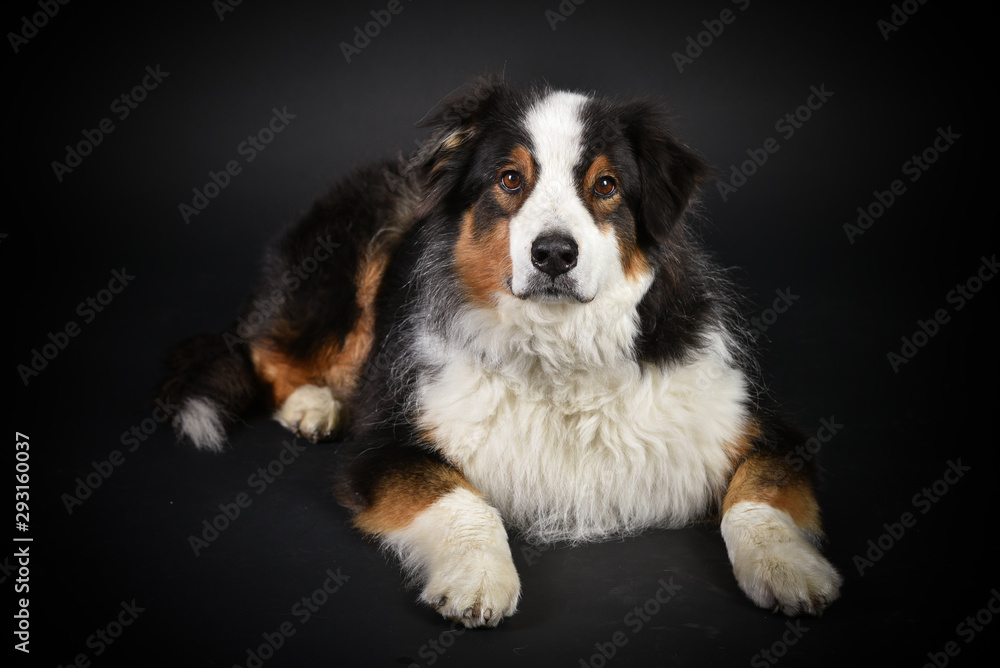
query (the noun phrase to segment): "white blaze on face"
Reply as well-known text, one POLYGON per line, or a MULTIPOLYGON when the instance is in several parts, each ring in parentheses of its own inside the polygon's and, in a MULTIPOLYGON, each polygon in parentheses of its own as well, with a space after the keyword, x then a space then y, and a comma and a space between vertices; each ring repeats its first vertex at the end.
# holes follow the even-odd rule
POLYGON ((534 266, 531 255, 533 242, 543 235, 557 235, 571 238, 578 247, 577 265, 558 279, 558 287, 570 291, 577 300, 586 302, 594 299, 608 277, 606 272, 620 270, 616 241, 612 233, 600 231, 583 197, 583 187, 590 187, 580 183, 574 173, 583 156, 583 125, 580 115, 587 98, 575 93, 555 92, 538 101, 526 115, 526 126, 531 140, 533 157, 537 165, 537 180, 528 198, 510 221, 510 246, 513 270, 512 291, 516 296, 529 298, 554 285, 554 279, 534 266))

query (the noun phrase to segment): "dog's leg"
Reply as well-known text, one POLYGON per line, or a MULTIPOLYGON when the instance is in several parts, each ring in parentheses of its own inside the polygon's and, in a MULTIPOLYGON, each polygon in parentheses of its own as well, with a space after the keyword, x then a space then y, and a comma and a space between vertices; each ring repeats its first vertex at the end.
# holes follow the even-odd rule
POLYGON ((805 472, 795 471, 782 456, 754 451, 739 465, 730 483, 723 505, 722 532, 739 586, 757 605, 792 615, 803 613, 817 615, 838 596, 842 578, 817 548, 822 536, 818 507, 809 476, 805 472))
POLYGON ((346 504, 359 510, 354 523, 359 529, 381 541, 383 545, 398 554, 405 571, 423 587, 418 599, 431 606, 446 618, 462 623, 467 627, 496 626, 503 618, 514 614, 520 595, 520 581, 513 562, 506 532, 498 512, 452 467, 418 451, 405 456, 383 457, 355 471, 351 482, 353 501, 346 504))

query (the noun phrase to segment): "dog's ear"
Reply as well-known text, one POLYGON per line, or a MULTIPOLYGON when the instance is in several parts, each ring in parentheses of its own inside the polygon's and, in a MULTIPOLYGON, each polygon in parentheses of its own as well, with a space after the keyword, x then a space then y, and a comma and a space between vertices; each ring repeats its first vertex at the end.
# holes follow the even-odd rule
POLYGON ((469 149, 478 137, 480 130, 480 122, 493 106, 497 98, 508 92, 508 86, 497 75, 484 75, 474 79, 438 104, 418 125, 431 128, 431 132, 413 157, 410 166, 428 175, 434 175, 440 172, 458 156, 469 149))
POLYGON ((638 164, 641 188, 637 213, 640 238, 645 234, 655 243, 662 244, 666 242, 671 232, 692 206, 699 190, 709 175, 709 168, 703 160, 674 137, 670 130, 667 115, 651 103, 637 103, 627 106, 622 117, 626 134, 638 164))

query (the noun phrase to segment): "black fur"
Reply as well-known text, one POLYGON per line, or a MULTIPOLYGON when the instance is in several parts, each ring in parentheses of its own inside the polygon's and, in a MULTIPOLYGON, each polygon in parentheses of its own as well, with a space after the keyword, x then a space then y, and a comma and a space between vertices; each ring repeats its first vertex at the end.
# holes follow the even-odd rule
MULTIPOLYGON (((429 137, 411 159, 381 163, 355 173, 333 189, 268 247, 262 281, 236 327, 221 337, 203 337, 179 348, 163 392, 173 402, 202 397, 216 404, 225 426, 267 397, 266 384, 257 378, 249 350, 274 352, 310 370, 318 352, 345 341, 362 315, 357 302, 359 266, 375 250, 389 258, 374 300, 374 335, 370 352, 350 393, 335 397, 347 405, 351 421, 336 451, 335 498, 354 512, 363 513, 385 499, 387 484, 404 484, 427 499, 429 490, 451 484, 460 473, 421 429, 414 395, 450 360, 445 354, 417 357, 418 343, 438 337, 448 342, 447 354, 475 350, 486 368, 509 349, 471 346, 479 333, 460 324, 458 315, 469 312, 469 289, 460 276, 455 255, 464 213, 477 212, 472 236, 486 239, 511 204, 490 195, 515 146, 533 144, 524 122, 527 111, 549 91, 546 87, 517 91, 495 78, 484 78, 446 101, 428 117, 429 137)), ((736 292, 700 245, 688 220, 709 170, 701 158, 675 138, 665 115, 648 103, 588 99, 582 110, 584 154, 576 167, 578 184, 597 156, 605 156, 614 168, 622 200, 601 213, 600 230, 612 227, 623 258, 635 249, 652 272, 651 285, 637 305, 638 333, 628 354, 645 370, 690 362, 712 341, 720 340, 750 386, 745 397, 747 424, 732 423, 740 443, 712 443, 707 447, 749 446, 738 454, 730 475, 742 466, 765 491, 812 489, 813 463, 799 471, 786 458, 805 438, 781 419, 761 392, 736 292)), ((839 585, 831 575, 832 587, 800 609, 821 610, 839 585)), ((539 355, 529 361, 557 377, 563 368, 539 355)), ((491 618, 469 608, 464 623, 479 626, 491 618)), ((712 488, 700 502, 709 505, 725 491, 712 488)), ((799 610, 800 600, 785 601, 783 610, 799 610)), ((818 520, 808 519, 810 531, 818 531, 818 520)), ((489 485, 493 469, 480 477, 489 485)))
POLYGON ((278 236, 267 251, 263 279, 255 300, 271 300, 279 308, 251 335, 254 341, 263 341, 296 359, 305 360, 330 341, 343 342, 359 314, 355 296, 357 291, 356 276, 360 259, 379 230, 397 218, 400 200, 415 199, 412 183, 400 175, 400 165, 386 162, 361 170, 334 187, 310 209, 303 219, 278 236))
POLYGON ((255 372, 246 346, 242 344, 228 345, 223 337, 216 335, 207 335, 191 339, 179 345, 172 353, 167 363, 166 378, 159 390, 159 397, 166 402, 181 403, 187 399, 199 397, 210 398, 219 410, 219 416, 224 426, 228 428, 234 424, 238 417, 252 412, 259 407, 262 399, 265 395, 265 389, 255 372))
MULTIPOLYGON (((198 345, 179 348, 162 394, 176 401, 195 396, 208 396, 224 407, 227 424, 255 404, 266 405, 267 394, 254 375, 247 348, 252 343, 281 351, 293 359, 305 361, 330 342, 342 342, 359 315, 355 298, 358 261, 380 230, 393 220, 403 235, 380 288, 377 302, 376 343, 354 397, 340 397, 351 405, 352 434, 368 443, 384 428, 390 441, 417 442, 409 436, 404 394, 413 376, 398 372, 399 360, 407 358, 405 322, 417 314, 411 295, 422 290, 434 291, 441 303, 435 314, 440 328, 448 329, 450 315, 463 305, 450 255, 459 231, 457 220, 493 180, 498 156, 506 156, 516 143, 531 144, 522 123, 526 108, 549 91, 544 86, 517 91, 495 77, 483 77, 441 103, 422 124, 430 129, 429 137, 411 159, 379 163, 350 175, 314 204, 302 219, 279 234, 266 251, 262 278, 240 320, 221 337, 202 337, 198 345), (334 256, 311 265, 310 261, 332 249, 334 256)), ((640 334, 635 346, 637 359, 656 364, 681 361, 704 344, 704 338, 715 326, 737 334, 745 329, 737 314, 737 295, 694 237, 686 218, 709 171, 703 160, 673 137, 666 114, 650 103, 592 99, 583 110, 585 162, 605 153, 623 174, 624 193, 635 228, 622 231, 633 235, 658 277, 639 305, 640 334)), ((736 361, 753 371, 746 356, 736 361)))

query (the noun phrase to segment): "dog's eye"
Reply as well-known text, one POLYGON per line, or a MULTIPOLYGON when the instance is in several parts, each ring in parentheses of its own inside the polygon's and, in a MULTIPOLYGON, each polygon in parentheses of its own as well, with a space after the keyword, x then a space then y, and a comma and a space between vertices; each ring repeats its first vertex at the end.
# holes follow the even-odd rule
POLYGON ((519 190, 522 184, 522 176, 517 171, 511 170, 503 172, 500 178, 500 184, 506 191, 513 192, 519 190))
POLYGON ((601 197, 609 197, 615 193, 617 189, 616 181, 611 176, 603 176, 598 178, 594 186, 594 192, 601 197))

